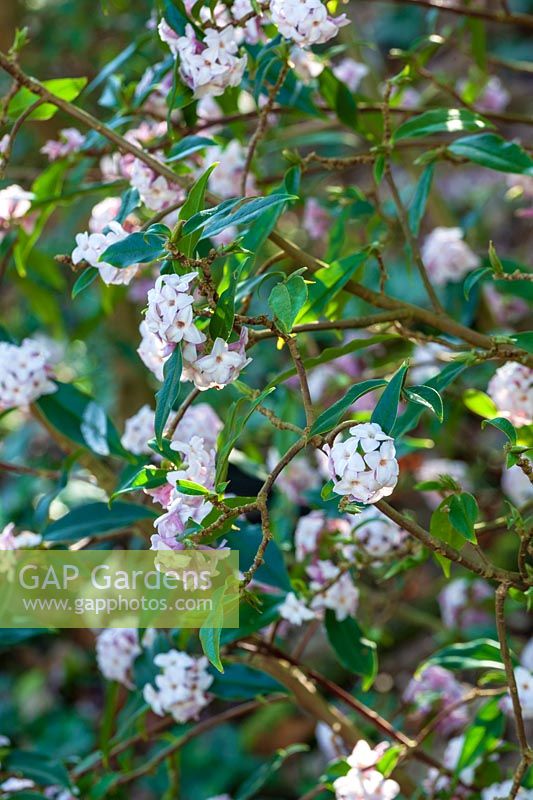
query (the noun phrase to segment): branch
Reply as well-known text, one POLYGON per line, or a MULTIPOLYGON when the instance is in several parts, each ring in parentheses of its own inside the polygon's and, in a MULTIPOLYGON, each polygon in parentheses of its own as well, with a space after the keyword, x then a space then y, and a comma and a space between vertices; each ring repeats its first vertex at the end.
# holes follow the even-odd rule
MULTIPOLYGON (((388 2, 403 3, 467 17, 484 20, 490 22, 515 25, 528 28, 533 29, 533 15, 516 13, 508 13, 502 10, 493 12, 469 6, 469 7, 462 6, 455 4, 443 2, 443 0, 387 0, 388 2)), ((371 0, 371 2, 378 2, 381 0, 371 0)))

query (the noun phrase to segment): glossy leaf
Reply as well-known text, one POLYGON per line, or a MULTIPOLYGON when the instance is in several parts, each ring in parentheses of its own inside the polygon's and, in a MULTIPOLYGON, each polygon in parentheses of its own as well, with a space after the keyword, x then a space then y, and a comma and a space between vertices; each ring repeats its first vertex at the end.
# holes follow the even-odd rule
POLYGON ((419 386, 412 386, 405 390, 405 394, 409 400, 415 403, 430 408, 442 423, 444 414, 442 398, 437 390, 427 385, 421 385, 419 386))
POLYGON ((337 425, 344 412, 354 404, 356 400, 368 393, 387 385, 385 380, 378 379, 373 379, 355 385, 348 390, 344 397, 337 401, 317 418, 311 429, 311 435, 326 433, 337 425))
POLYGON ((367 690, 372 684, 376 676, 378 666, 376 644, 365 637, 363 632, 356 620, 349 616, 340 622, 336 617, 335 612, 328 609, 326 612, 325 621, 328 639, 342 665, 350 671, 363 677, 363 689, 367 690))
POLYGON ((405 122, 395 131, 393 136, 394 140, 400 140, 408 138, 417 138, 439 133, 450 133, 462 131, 478 131, 485 128, 494 127, 481 116, 467 109, 447 109, 443 108, 430 110, 412 118, 405 122))
POLYGON ((477 541, 474 530, 474 525, 477 520, 479 511, 476 499, 470 493, 462 492, 451 497, 449 507, 449 519, 454 528, 467 540, 476 543, 477 541))
POLYGON ((467 159, 472 162, 496 171, 507 173, 533 175, 533 160, 516 142, 509 142, 495 134, 487 133, 474 136, 461 138, 453 142, 448 148, 450 152, 457 156, 467 159))
POLYGON ((163 372, 164 376, 163 384, 156 394, 156 404, 154 430, 157 443, 161 445, 166 424, 169 417, 179 396, 181 385, 182 359, 181 349, 178 344, 172 353, 165 363, 163 372))
POLYGON ((371 421, 374 423, 379 424, 385 433, 390 434, 394 427, 398 411, 398 407, 408 367, 407 365, 403 365, 390 379, 377 404, 372 414, 371 421))
POLYGON ((299 275, 293 275, 286 281, 276 284, 271 291, 268 301, 269 306, 274 315, 275 321, 283 333, 290 333, 297 317, 307 300, 307 286, 303 278, 299 275))

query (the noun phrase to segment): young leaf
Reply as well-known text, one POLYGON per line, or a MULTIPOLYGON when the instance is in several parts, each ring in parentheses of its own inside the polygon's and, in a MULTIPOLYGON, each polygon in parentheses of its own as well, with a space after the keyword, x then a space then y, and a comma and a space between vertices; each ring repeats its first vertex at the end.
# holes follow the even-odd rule
POLYGON ((165 426, 171 412, 179 396, 182 367, 182 356, 179 344, 165 363, 163 371, 164 379, 163 385, 156 394, 155 429, 155 434, 157 442, 161 447, 163 436, 165 426))
POLYGON ((419 386, 412 386, 405 390, 405 394, 409 400, 417 404, 430 408, 441 422, 443 421, 443 404, 441 396, 437 390, 427 385, 421 385, 419 386))
POLYGON ((379 424, 385 433, 390 434, 394 427, 398 411, 398 407, 408 367, 406 365, 402 365, 389 381, 376 406, 370 420, 374 423, 379 424))
POLYGON ((147 232, 134 232, 122 240, 110 245, 102 255, 99 260, 102 262, 108 263, 118 268, 122 268, 141 263, 147 263, 162 257, 167 253, 164 246, 166 240, 159 234, 147 232))
POLYGON ((466 539, 477 544, 474 528, 475 523, 477 520, 479 511, 476 499, 469 493, 464 492, 462 493, 453 495, 450 500, 449 509, 449 519, 454 528, 466 539))
POLYGON ((165 484, 167 480, 167 471, 159 469, 152 465, 147 465, 138 470, 132 475, 131 475, 115 490, 110 499, 110 503, 119 495, 141 490, 155 488, 165 484))
POLYGON ((419 232, 420 224, 425 212, 427 201, 430 191, 434 173, 434 164, 429 164, 425 169, 419 181, 410 206, 408 214, 409 226, 414 235, 417 236, 419 232))
POLYGON ((87 267, 78 277, 73 286, 71 296, 73 300, 85 289, 94 282, 94 280, 98 277, 99 271, 96 267, 87 267))
POLYGON ((224 669, 220 657, 220 649, 221 627, 210 628, 206 627, 201 627, 199 634, 200 642, 204 653, 210 662, 220 673, 224 673, 224 669))
MULTIPOLYGON (((77 78, 62 78, 43 81, 43 85, 46 89, 57 97, 70 102, 74 100, 80 93, 87 83, 86 77, 79 77, 77 78)), ((32 93, 28 88, 23 87, 18 90, 9 103, 8 109, 8 113, 11 118, 17 118, 38 99, 38 96, 32 93)), ((54 116, 57 111, 57 107, 51 103, 42 103, 29 115, 28 119, 39 120, 47 120, 54 116)))
POLYGON ((268 304, 274 315, 276 323, 283 332, 289 334, 299 313, 307 301, 307 286, 303 278, 299 275, 293 275, 287 281, 278 283, 273 287, 268 300, 268 304))
POLYGON ((167 163, 181 160, 202 149, 217 144, 211 139, 200 136, 187 136, 182 139, 176 144, 172 146, 166 159, 167 163))
POLYGON ((492 269, 488 267, 480 267, 469 273, 467 277, 464 282, 463 287, 464 297, 468 300, 471 292, 474 286, 483 278, 488 275, 492 273, 492 269))
POLYGON ((462 749, 455 769, 458 773, 474 765, 480 757, 491 753, 500 743, 505 727, 505 718, 499 706, 498 698, 493 698, 479 708, 474 721, 466 728, 462 749))

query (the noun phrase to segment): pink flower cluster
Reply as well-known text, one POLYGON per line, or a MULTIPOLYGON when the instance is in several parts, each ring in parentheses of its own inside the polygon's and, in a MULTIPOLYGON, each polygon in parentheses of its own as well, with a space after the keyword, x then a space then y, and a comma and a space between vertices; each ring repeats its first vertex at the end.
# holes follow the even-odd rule
POLYGON ((161 653, 155 656, 154 664, 162 670, 155 678, 155 687, 148 683, 144 687, 143 694, 145 700, 159 717, 170 713, 177 722, 182 723, 198 717, 199 712, 211 701, 207 691, 213 680, 208 671, 208 662, 206 657, 197 658, 176 650, 171 650, 166 653, 161 653))
POLYGON ((65 157, 73 153, 78 153, 86 137, 75 128, 67 128, 60 131, 59 140, 48 140, 39 152, 47 156, 50 162, 65 157))
POLYGON ((136 658, 142 651, 139 642, 137 630, 132 628, 123 628, 117 629, 109 628, 104 630, 97 636, 96 647, 96 656, 99 669, 102 674, 107 680, 116 681, 130 688, 132 687, 131 678, 131 669, 136 658))
POLYGON ((49 366, 50 355, 46 347, 43 343, 30 338, 25 338, 20 346, 5 342, 0 342, 0 412, 11 408, 26 408, 41 396, 55 392, 56 386, 51 379, 51 370, 49 366))
MULTIPOLYGON (((418 713, 424 716, 432 711, 440 711, 452 706, 464 696, 465 688, 455 678, 451 672, 439 666, 429 665, 419 676, 412 679, 404 692, 404 701, 414 704, 418 713)), ((469 718, 466 706, 462 705, 442 717, 435 729, 445 736, 449 736, 463 728, 467 723, 469 718)))
POLYGON ((112 220, 106 227, 106 232, 93 233, 83 232, 76 235, 76 246, 72 253, 72 260, 74 264, 85 262, 89 265, 98 269, 102 280, 107 284, 129 284, 138 271, 138 265, 122 268, 118 268, 106 262, 100 261, 100 257, 111 245, 121 241, 127 237, 128 233, 118 221, 112 220))
POLYGON ((508 419, 514 425, 518 427, 529 425, 533 422, 533 369, 516 362, 508 362, 496 370, 488 385, 487 392, 497 407, 499 415, 508 419))
POLYGON ((344 14, 335 18, 330 16, 325 5, 319 0, 270 0, 270 14, 272 21, 277 27, 282 36, 291 40, 301 47, 306 47, 324 43, 336 36, 340 27, 350 23, 344 14))

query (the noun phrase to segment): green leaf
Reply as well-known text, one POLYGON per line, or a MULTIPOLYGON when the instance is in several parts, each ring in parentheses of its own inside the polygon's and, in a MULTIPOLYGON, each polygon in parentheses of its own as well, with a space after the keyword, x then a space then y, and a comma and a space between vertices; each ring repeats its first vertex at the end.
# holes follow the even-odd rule
POLYGON ((128 457, 127 451, 123 448, 117 431, 110 419, 106 416, 103 408, 96 403, 92 397, 83 393, 72 384, 57 383, 57 391, 49 395, 44 395, 36 401, 36 405, 48 422, 58 431, 72 441, 94 452, 98 455, 102 455, 104 451, 122 457, 128 457))
POLYGON ((235 301, 236 289, 239 278, 248 263, 249 258, 240 262, 235 269, 231 270, 229 284, 220 296, 215 310, 210 322, 209 331, 210 335, 213 340, 218 337, 227 340, 232 332, 235 314, 235 301))
POLYGON ((498 698, 493 698, 479 708, 474 721, 466 728, 463 745, 455 770, 458 774, 465 769, 474 765, 481 757, 490 753, 498 746, 504 733, 505 719, 500 707, 498 698))
POLYGON ((364 633, 355 619, 348 617, 341 621, 337 620, 335 612, 328 609, 325 618, 325 622, 328 639, 341 664, 350 671, 363 677, 363 690, 368 690, 376 677, 378 665, 376 644, 365 637, 364 633))
POLYGON ((409 226, 414 235, 418 235, 421 221, 424 215, 430 191, 434 173, 434 164, 431 164, 426 167, 421 176, 408 211, 408 216, 409 226))
POLYGON ((344 397, 337 401, 317 418, 310 431, 310 435, 325 433, 334 428, 345 411, 353 405, 357 399, 370 392, 386 385, 386 381, 379 379, 373 379, 355 385, 348 390, 344 397))
POLYGON ((220 673, 224 673, 224 669, 220 657, 220 649, 221 627, 210 628, 202 627, 199 633, 200 642, 204 653, 210 662, 220 673))
POLYGON ((192 496, 207 496, 213 494, 213 492, 200 484, 189 480, 181 479, 176 481, 175 485, 177 490, 184 494, 192 496))
POLYGON ((122 224, 127 217, 137 208, 141 205, 141 201, 139 191, 135 188, 130 187, 121 195, 121 205, 115 221, 117 221, 122 224))
POLYGON ((515 429, 511 422, 504 418, 499 417, 492 419, 485 419, 481 425, 483 429, 488 425, 491 425, 504 433, 512 445, 515 445, 517 441, 517 434, 515 429))
POLYGON ((436 415, 440 422, 442 422, 444 413, 442 398, 437 390, 427 385, 422 385, 418 386, 412 386, 405 390, 405 394, 409 400, 415 403, 431 409, 436 415))
POLYGON ((61 762, 43 753, 35 751, 30 752, 19 750, 12 750, 7 755, 2 764, 3 769, 10 772, 22 774, 24 777, 32 780, 44 787, 54 785, 70 788, 71 784, 68 773, 61 762))
POLYGON ((71 296, 74 299, 91 284, 92 284, 99 274, 99 270, 94 267, 88 267, 79 275, 73 286, 71 296))
POLYGON ((480 267, 469 273, 463 284, 463 290, 465 299, 469 300, 468 299, 473 288, 481 279, 488 275, 492 273, 492 269, 488 267, 480 267))
POLYGON ((163 385, 155 395, 156 399, 155 422, 154 426, 156 441, 160 447, 162 444, 164 429, 167 421, 180 393, 182 365, 182 357, 180 345, 177 345, 164 365, 163 373, 164 379, 163 385))
MULTIPOLYGON (((43 86, 58 98, 68 101, 73 101, 80 93, 87 83, 87 79, 83 76, 78 78, 62 78, 43 81, 43 86)), ((38 99, 38 95, 32 93, 29 89, 22 87, 14 96, 10 102, 8 108, 8 113, 10 117, 17 117, 38 99)), ((28 119, 39 120, 47 120, 54 116, 57 111, 57 107, 51 103, 43 103, 30 114, 28 119)))
POLYGON ((268 300, 268 304, 274 315, 276 323, 283 332, 289 334, 299 313, 307 301, 307 286, 303 278, 299 275, 293 275, 287 281, 278 283, 273 287, 268 300))
POLYGON ((453 154, 493 170, 508 173, 533 175, 533 160, 517 143, 505 141, 501 136, 490 133, 461 138, 449 145, 448 150, 453 154))
POLYGON ((392 377, 388 383, 378 402, 372 414, 371 421, 379 425, 385 433, 390 434, 394 427, 397 415, 399 403, 408 367, 407 365, 402 365, 392 377))
MULTIPOLYGON (((435 377, 425 382, 423 385, 435 389, 440 393, 458 377, 466 368, 465 363, 450 363, 435 377)), ((422 413, 422 408, 412 405, 401 415, 397 421, 392 435, 396 438, 400 437, 411 430, 417 425, 422 413)))
POLYGON ((214 236, 231 226, 245 224, 257 218, 273 207, 283 204, 292 199, 297 199, 295 196, 279 192, 265 197, 247 198, 237 198, 237 200, 226 201, 207 212, 200 212, 191 217, 185 224, 183 231, 186 235, 202 229, 200 239, 214 236))
POLYGON ((438 133, 451 133, 461 131, 477 131, 481 129, 495 127, 480 115, 466 109, 443 109, 430 110, 412 118, 402 124, 393 134, 393 140, 422 137, 438 133))
POLYGON ((440 650, 423 663, 417 670, 418 675, 429 665, 438 665, 450 670, 455 671, 474 669, 487 669, 504 670, 504 665, 501 656, 499 642, 488 639, 478 639, 470 642, 453 644, 440 650))
POLYGON ((110 509, 107 503, 97 502, 77 507, 47 526, 43 532, 43 540, 53 542, 67 542, 78 541, 85 537, 96 537, 127 528, 142 520, 153 520, 157 515, 148 507, 136 504, 117 502, 110 509))
MULTIPOLYGON (((430 523, 430 532, 431 536, 444 542, 459 550, 464 546, 464 537, 455 530, 451 523, 449 512, 450 497, 443 500, 438 507, 432 512, 430 523)), ((450 578, 451 564, 448 558, 437 553, 434 557, 440 565, 446 577, 450 578)))
POLYGON ((336 113, 338 119, 352 129, 356 129, 357 123, 357 104, 352 94, 346 85, 340 81, 328 67, 325 67, 318 77, 319 90, 329 108, 336 113))
POLYGON ((369 256, 368 249, 341 259, 319 270, 312 275, 314 283, 308 286, 308 301, 297 318, 296 322, 301 323, 315 320, 323 314, 327 316, 328 307, 346 284, 354 275, 362 270, 369 256))
POLYGON ((110 245, 100 257, 99 261, 107 263, 118 268, 124 268, 135 264, 151 262, 168 254, 164 246, 165 240, 161 235, 147 232, 134 232, 122 240, 110 245))
POLYGON ((215 141, 206 137, 192 135, 185 137, 177 143, 171 147, 166 159, 167 162, 172 162, 184 159, 194 153, 207 147, 216 145, 215 141))
POLYGON ((533 353, 533 331, 524 331, 516 334, 512 334, 511 338, 514 343, 519 347, 529 353, 533 353))
POLYGON ((473 543, 478 543, 473 529, 479 513, 478 503, 472 494, 466 492, 459 494, 455 494, 451 497, 449 507, 449 518, 452 525, 464 538, 473 543))
POLYGON ((272 677, 256 669, 243 664, 230 664, 225 667, 223 675, 213 671, 214 680, 208 690, 217 697, 227 701, 252 699, 256 697, 264 697, 269 694, 276 693, 287 693, 286 688, 272 677))
MULTIPOLYGON (((189 191, 185 202, 181 208, 179 214, 179 220, 189 220, 203 208, 208 181, 211 174, 218 164, 216 162, 208 167, 206 171, 198 178, 189 191)), ((176 243, 180 250, 188 257, 192 257, 201 234, 197 231, 188 235, 181 235, 176 243)))

